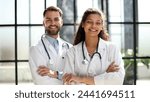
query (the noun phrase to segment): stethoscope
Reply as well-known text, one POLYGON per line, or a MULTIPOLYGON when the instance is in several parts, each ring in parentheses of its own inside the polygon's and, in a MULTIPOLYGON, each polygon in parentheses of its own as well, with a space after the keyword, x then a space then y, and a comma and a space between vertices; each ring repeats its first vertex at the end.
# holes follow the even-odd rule
MULTIPOLYGON (((84 50, 84 40, 82 43, 82 49, 83 59, 82 64, 86 65, 90 62, 86 59, 85 55, 84 50)), ((91 60, 94 56, 94 55, 98 54, 99 55, 100 63, 101 61, 101 55, 98 51, 99 40, 96 48, 96 52, 91 56, 91 60)))
MULTIPOLYGON (((43 40, 43 38, 45 34, 41 36, 41 41, 43 45, 45 51, 47 55, 49 60, 49 64, 54 64, 54 62, 51 57, 50 54, 49 54, 47 49, 43 40)), ((62 47, 66 49, 66 50, 69 49, 69 45, 67 43, 63 43, 62 46, 62 47)))

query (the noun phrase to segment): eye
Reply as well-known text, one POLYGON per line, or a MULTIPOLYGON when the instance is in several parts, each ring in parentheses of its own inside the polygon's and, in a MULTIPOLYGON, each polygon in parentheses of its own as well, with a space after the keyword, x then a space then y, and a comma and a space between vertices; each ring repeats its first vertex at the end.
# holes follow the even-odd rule
POLYGON ((51 22, 51 19, 47 18, 46 21, 47 22, 51 22))
POLYGON ((96 25, 101 25, 101 22, 96 22, 96 25))
POLYGON ((96 25, 103 25, 103 21, 101 20, 100 20, 96 22, 96 25))
POLYGON ((55 18, 54 21, 56 21, 56 22, 60 20, 59 18, 55 18))
POLYGON ((87 20, 86 23, 89 24, 93 24, 93 21, 87 20))

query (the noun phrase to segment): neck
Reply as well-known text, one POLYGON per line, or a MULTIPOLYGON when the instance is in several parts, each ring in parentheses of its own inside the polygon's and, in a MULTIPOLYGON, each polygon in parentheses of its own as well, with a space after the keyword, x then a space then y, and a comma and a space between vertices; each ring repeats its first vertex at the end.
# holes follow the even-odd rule
POLYGON ((96 51, 96 50, 99 39, 98 41, 98 37, 94 38, 87 38, 86 37, 85 42, 87 49, 87 50, 90 56, 91 55, 96 51))
POLYGON ((59 37, 59 34, 55 35, 52 35, 49 34, 47 35, 53 38, 56 39, 59 37))
POLYGON ((96 37, 89 37, 91 38, 86 38, 85 41, 86 46, 88 47, 92 47, 96 48, 99 40, 98 39, 100 38, 96 37))

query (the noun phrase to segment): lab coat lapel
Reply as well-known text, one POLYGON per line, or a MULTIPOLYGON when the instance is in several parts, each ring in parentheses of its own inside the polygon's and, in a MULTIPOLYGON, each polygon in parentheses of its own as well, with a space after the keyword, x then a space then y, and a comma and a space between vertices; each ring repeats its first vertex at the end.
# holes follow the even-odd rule
POLYGON ((102 40, 100 37, 99 42, 98 50, 101 55, 102 59, 103 57, 103 56, 106 50, 106 43, 105 45, 103 38, 102 40))
POLYGON ((44 40, 46 44, 46 46, 48 49, 49 54, 51 55, 54 54, 54 56, 57 56, 57 53, 55 49, 51 43, 49 43, 49 42, 45 37, 44 40), (47 45, 48 45, 48 46, 47 47, 47 45), (51 53, 52 51, 52 54, 51 53))
POLYGON ((63 40, 62 42, 61 38, 56 39, 58 40, 59 44, 59 46, 58 55, 62 55, 63 50, 62 46, 63 44, 63 40))
MULTIPOLYGON (((84 41, 83 51, 84 49, 85 58, 89 61, 90 61, 90 57, 86 47, 85 43, 84 41)), ((81 46, 82 46, 82 45, 81 44, 81 46)))

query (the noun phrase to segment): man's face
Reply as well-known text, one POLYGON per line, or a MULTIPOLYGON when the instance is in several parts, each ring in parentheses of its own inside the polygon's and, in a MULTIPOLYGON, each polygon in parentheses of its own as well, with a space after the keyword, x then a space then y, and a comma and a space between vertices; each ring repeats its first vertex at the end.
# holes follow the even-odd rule
POLYGON ((44 18, 43 24, 48 35, 57 35, 61 28, 63 24, 63 21, 59 13, 60 12, 54 11, 47 11, 44 18))

